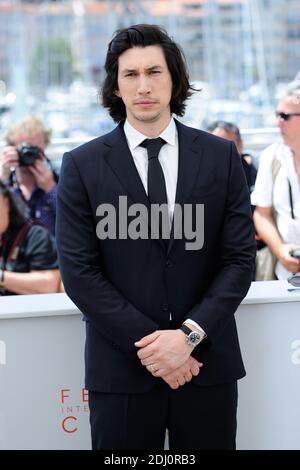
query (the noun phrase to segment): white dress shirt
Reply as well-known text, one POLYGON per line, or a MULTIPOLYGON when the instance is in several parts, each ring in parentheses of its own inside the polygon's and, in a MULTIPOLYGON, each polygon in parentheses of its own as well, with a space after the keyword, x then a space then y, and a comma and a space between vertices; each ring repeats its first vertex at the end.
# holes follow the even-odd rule
MULTIPOLYGON (((158 136, 165 140, 166 144, 161 149, 158 158, 162 168, 165 180, 167 194, 170 222, 172 222, 174 211, 178 173, 178 156, 179 150, 177 129, 174 119, 171 117, 169 124, 162 133, 158 136)), ((138 172, 147 195, 148 190, 147 185, 148 161, 147 149, 140 146, 140 145, 147 137, 133 127, 131 125, 126 118, 124 125, 124 130, 128 145, 138 172)), ((183 323, 190 323, 200 330, 202 338, 203 339, 206 335, 203 329, 195 322, 192 320, 188 319, 183 323)))
MULTIPOLYGON (((169 215, 170 215, 170 222, 173 217, 177 183, 178 171, 178 138, 176 126, 173 117, 166 129, 158 136, 162 138, 167 142, 161 149, 158 158, 162 168, 165 180, 167 194, 169 215)), ((124 130, 129 148, 133 157, 134 162, 143 184, 146 194, 148 193, 147 184, 148 160, 147 149, 139 146, 147 137, 132 127, 126 119, 124 126, 124 130)))

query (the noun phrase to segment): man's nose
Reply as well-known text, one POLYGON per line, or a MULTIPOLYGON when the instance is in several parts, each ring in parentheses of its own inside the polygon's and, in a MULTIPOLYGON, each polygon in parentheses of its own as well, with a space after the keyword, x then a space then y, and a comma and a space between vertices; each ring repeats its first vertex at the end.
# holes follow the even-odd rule
POLYGON ((151 88, 150 87, 150 83, 149 79, 146 75, 142 74, 139 76, 138 87, 138 92, 142 94, 143 93, 149 93, 151 88))
POLYGON ((277 119, 277 126, 280 128, 284 127, 285 123, 285 121, 282 117, 278 116, 277 119))

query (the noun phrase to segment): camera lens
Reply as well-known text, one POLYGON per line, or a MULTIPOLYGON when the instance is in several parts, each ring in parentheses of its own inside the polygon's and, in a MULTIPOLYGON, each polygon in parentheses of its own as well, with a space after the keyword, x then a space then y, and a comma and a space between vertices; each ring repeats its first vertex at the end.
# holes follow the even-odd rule
POLYGON ((28 166, 33 165, 36 160, 39 156, 41 152, 41 150, 39 147, 35 146, 25 143, 22 143, 17 149, 17 154, 18 152, 20 166, 28 166))

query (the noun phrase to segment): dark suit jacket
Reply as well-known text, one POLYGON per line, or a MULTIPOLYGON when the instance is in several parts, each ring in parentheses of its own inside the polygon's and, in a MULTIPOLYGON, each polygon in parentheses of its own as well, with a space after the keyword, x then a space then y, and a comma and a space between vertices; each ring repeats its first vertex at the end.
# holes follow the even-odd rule
POLYGON ((64 155, 59 184, 56 233, 60 265, 66 292, 86 318, 86 387, 91 390, 120 393, 141 393, 151 389, 157 380, 142 366, 137 358, 134 342, 157 329, 177 328, 186 318, 194 319, 209 336, 194 350, 193 355, 205 364, 200 373, 193 381, 201 386, 229 382, 245 375, 234 318, 234 313, 247 292, 251 282, 255 256, 255 245, 248 190, 239 156, 231 142, 185 126, 176 121, 179 140, 179 164, 176 203, 205 204, 204 247, 197 251, 186 251, 185 246, 186 240, 171 239, 167 252, 162 241, 156 240, 109 239, 99 240, 96 235, 96 226, 99 221, 96 211, 99 204, 109 203, 118 208, 119 196, 128 196, 128 204, 141 203, 150 205, 126 142, 122 124, 108 134, 95 139, 64 155), (170 311, 173 319, 170 325, 170 311))

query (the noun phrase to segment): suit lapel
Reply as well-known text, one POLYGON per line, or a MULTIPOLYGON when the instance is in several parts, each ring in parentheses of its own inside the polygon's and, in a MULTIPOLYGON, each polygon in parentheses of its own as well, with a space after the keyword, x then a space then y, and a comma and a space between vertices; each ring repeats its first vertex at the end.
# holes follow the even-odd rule
POLYGON ((123 129, 123 125, 121 123, 112 133, 108 134, 105 144, 112 149, 106 156, 106 161, 113 171, 128 194, 133 203, 141 203, 145 205, 149 208, 149 201, 142 182, 133 160, 133 158, 129 149, 123 129))
MULTIPOLYGON (((175 120, 178 132, 179 152, 179 157, 178 174, 176 194, 175 203, 180 205, 183 211, 185 202, 186 204, 192 191, 199 172, 203 155, 203 150, 199 136, 199 132, 182 124, 175 120)), ((173 220, 170 242, 168 248, 168 255, 172 248, 174 241, 174 218, 173 220)))
MULTIPOLYGON (((140 203, 147 207, 148 215, 148 225, 151 230, 150 207, 150 203, 138 172, 135 165, 133 158, 128 146, 123 128, 123 124, 119 124, 119 126, 111 133, 107 137, 106 141, 103 143, 112 149, 106 156, 106 161, 116 175, 129 196, 131 200, 131 203, 140 203)), ((164 251, 166 250, 164 240, 155 240, 160 244, 164 251)))

